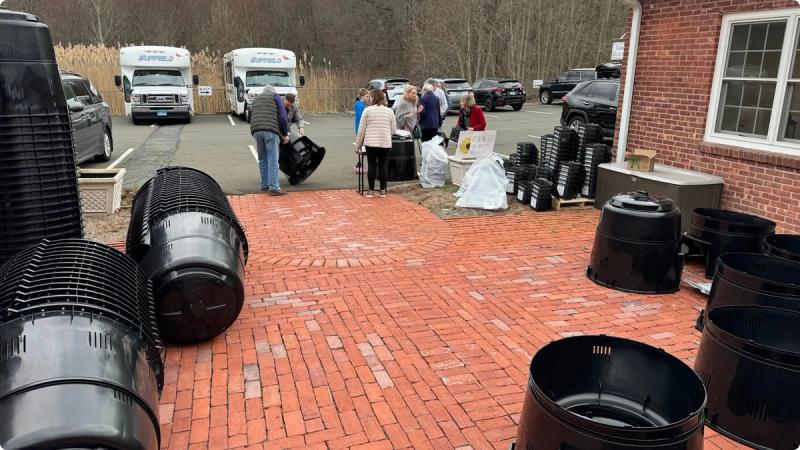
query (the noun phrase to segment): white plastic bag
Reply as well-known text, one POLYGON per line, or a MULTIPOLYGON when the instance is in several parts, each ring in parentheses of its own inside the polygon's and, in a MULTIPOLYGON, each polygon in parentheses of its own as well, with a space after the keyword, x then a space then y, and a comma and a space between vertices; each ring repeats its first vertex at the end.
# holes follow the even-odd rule
POLYGON ((422 164, 419 177, 421 186, 424 188, 440 187, 444 185, 447 179, 448 165, 448 156, 442 145, 444 139, 440 136, 436 136, 432 139, 422 143, 422 164))
POLYGON ((492 155, 477 160, 465 173, 461 188, 454 195, 459 198, 455 206, 486 209, 490 210, 507 209, 507 201, 506 186, 508 181, 502 163, 502 158, 492 155))

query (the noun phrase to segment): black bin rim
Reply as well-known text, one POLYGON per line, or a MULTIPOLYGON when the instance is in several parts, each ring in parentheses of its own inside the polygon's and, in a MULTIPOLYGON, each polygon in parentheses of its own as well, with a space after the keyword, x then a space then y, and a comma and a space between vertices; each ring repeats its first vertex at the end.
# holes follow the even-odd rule
POLYGON ((741 286, 768 293, 785 294, 791 296, 800 296, 800 263, 774 256, 754 253, 738 252, 723 253, 718 259, 717 276, 725 278, 741 286), (758 272, 754 268, 759 268, 758 272))
POLYGON ((771 255, 800 262, 800 235, 784 234, 773 234, 764 238, 764 252, 771 255))
POLYGON ((553 341, 541 348, 531 360, 529 376, 529 389, 534 397, 539 400, 548 411, 559 419, 583 431, 606 437, 611 437, 622 440, 635 440, 682 436, 692 433, 698 427, 702 427, 705 421, 704 414, 707 402, 707 394, 702 379, 688 366, 681 360, 661 349, 630 339, 604 335, 588 335, 584 336, 576 336, 553 341), (571 347, 575 345, 599 349, 602 353, 604 348, 623 346, 636 349, 663 360, 672 368, 680 371, 685 380, 686 392, 692 392, 690 384, 694 385, 695 392, 702 392, 702 399, 694 402, 696 405, 679 420, 660 426, 616 426, 604 424, 568 410, 564 408, 551 398, 552 391, 536 383, 534 368, 551 354, 558 355, 563 353, 563 347, 571 347))
POLYGON ((787 322, 793 324, 795 330, 800 330, 800 312, 781 308, 753 305, 730 305, 714 308, 706 314, 704 331, 725 345, 746 354, 757 357, 769 364, 787 366, 800 371, 800 344, 796 349, 783 346, 772 345, 754 340, 752 335, 743 337, 741 326, 748 330, 763 329, 769 332, 778 333, 787 329, 787 322))
POLYGON ((775 222, 755 215, 728 210, 712 208, 695 208, 691 218, 691 225, 700 228, 713 230, 721 232, 738 233, 744 233, 752 235, 767 235, 773 233, 776 226, 775 222))

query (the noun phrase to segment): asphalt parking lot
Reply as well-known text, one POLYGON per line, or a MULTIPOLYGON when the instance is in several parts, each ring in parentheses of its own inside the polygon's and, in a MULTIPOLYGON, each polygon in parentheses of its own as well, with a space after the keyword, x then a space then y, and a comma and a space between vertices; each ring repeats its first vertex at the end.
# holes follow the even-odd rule
MULTIPOLYGON (((191 124, 165 123, 142 125, 133 125, 129 117, 115 117, 113 121, 114 152, 110 163, 86 163, 80 166, 86 168, 121 167, 126 169, 125 188, 135 189, 142 185, 158 168, 171 165, 189 166, 205 171, 215 178, 228 194, 256 193, 259 189, 259 179, 253 139, 249 132, 249 124, 241 119, 227 115, 203 115, 195 117, 191 124)), ((353 116, 345 114, 306 114, 306 133, 316 144, 326 147, 326 156, 320 168, 306 181, 296 186, 290 186, 282 174, 281 186, 287 190, 312 190, 350 188, 356 186, 357 176, 351 171, 356 159, 354 152, 353 116)), ((520 111, 514 111, 509 108, 487 113, 488 129, 498 130, 495 152, 508 155, 515 151, 517 141, 535 141, 538 147, 540 136, 550 132, 559 124, 560 104, 546 105, 529 103, 520 111)), ((456 122, 456 115, 449 115, 443 128, 448 131, 456 122)), ((454 153, 452 144, 449 153, 454 153)))

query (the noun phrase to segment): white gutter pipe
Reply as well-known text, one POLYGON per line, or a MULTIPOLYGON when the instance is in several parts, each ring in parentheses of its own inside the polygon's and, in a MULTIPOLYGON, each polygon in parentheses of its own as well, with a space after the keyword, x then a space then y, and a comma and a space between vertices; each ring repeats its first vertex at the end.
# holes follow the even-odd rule
POLYGON ((641 23, 642 7, 639 0, 624 0, 631 7, 633 12, 629 41, 628 57, 627 59, 622 112, 619 134, 617 141, 617 149, 616 162, 624 162, 627 145, 634 81, 639 38, 641 23))

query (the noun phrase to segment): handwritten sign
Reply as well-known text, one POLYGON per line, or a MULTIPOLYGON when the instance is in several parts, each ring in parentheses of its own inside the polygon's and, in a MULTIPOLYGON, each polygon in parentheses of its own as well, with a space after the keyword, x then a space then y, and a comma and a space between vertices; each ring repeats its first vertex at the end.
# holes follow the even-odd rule
POLYGON ((198 95, 201 96, 212 96, 213 92, 213 90, 212 86, 198 86, 198 95))
POLYGON ((458 144, 456 148, 455 157, 459 159, 463 159, 478 158, 490 155, 493 151, 496 139, 496 130, 488 131, 462 131, 459 135, 458 144))
POLYGON ((532 84, 533 88, 537 88, 539 87, 543 84, 543 80, 533 80, 532 84))

